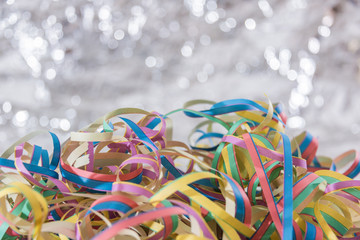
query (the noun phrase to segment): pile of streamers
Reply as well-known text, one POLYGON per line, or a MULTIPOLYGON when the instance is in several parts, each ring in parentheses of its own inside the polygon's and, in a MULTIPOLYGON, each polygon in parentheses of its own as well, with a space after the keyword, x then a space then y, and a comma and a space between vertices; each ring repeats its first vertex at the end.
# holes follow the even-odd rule
POLYGON ((306 131, 292 140, 285 134, 286 117, 279 104, 241 99, 234 99, 216 103, 200 100, 188 102, 184 107, 164 115, 133 108, 118 109, 100 118, 80 131, 71 133, 70 138, 62 144, 54 133, 43 131, 31 133, 12 145, 0 158, 1 171, 0 200, 0 239, 136 239, 296 239, 360 239, 360 181, 352 179, 360 173, 359 154, 355 151, 349 151, 334 159, 316 156, 318 141, 306 131), (184 114, 189 117, 200 119, 190 134, 190 146, 172 139, 172 117, 177 114, 184 114), (43 133, 50 134, 53 145, 52 153, 38 145, 30 143, 33 137, 43 133), (206 106, 206 110, 194 111, 200 106, 206 106))

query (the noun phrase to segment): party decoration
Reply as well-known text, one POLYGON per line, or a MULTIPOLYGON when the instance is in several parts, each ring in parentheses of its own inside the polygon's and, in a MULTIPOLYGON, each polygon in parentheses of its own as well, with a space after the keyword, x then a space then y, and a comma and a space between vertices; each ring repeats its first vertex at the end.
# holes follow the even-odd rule
POLYGON ((360 239, 360 181, 353 179, 360 173, 359 154, 354 150, 345 153, 334 159, 315 155, 318 145, 316 138, 305 132, 292 140, 285 134, 287 118, 279 104, 243 99, 233 99, 216 103, 209 101, 196 100, 185 104, 184 108, 173 111, 165 115, 134 108, 122 108, 109 113, 77 132, 72 132, 69 139, 62 144, 54 133, 43 131, 31 133, 13 144, 0 158, 1 171, 0 200, 0 238, 5 239, 138 239, 339 239, 360 239), (190 117, 204 120, 195 126, 189 137, 190 145, 172 139, 172 128, 182 128, 171 123, 178 113, 190 117), (51 154, 44 148, 33 143, 32 137, 46 133, 54 146, 51 154), (211 105, 203 110, 193 110, 205 105, 211 105))
MULTIPOLYGON (((358 110, 360 69, 360 36, 355 30, 360 19, 360 5, 355 1, 337 1, 307 0, 273 1, 269 0, 247 1, 194 0, 174 1, 155 0, 147 1, 79 0, 47 1, 5 0, 0 2, 0 74, 1 78, 0 97, 0 152, 4 151, 8 143, 14 142, 26 133, 38 128, 51 128, 63 142, 71 131, 76 131, 93 119, 113 109, 111 102, 118 107, 135 107, 145 109, 155 109, 164 113, 180 107, 185 102, 193 98, 210 98, 217 101, 240 96, 257 100, 264 93, 272 96, 272 100, 283 102, 288 112, 288 133, 298 134, 306 129, 317 136, 321 136, 321 153, 334 156, 351 148, 356 148, 360 134, 360 114, 358 110), (336 135, 327 129, 341 129, 336 135), (338 138, 343 139, 340 144, 335 144, 338 138), (233 86, 238 86, 234 92, 233 86)), ((185 141, 186 135, 177 134, 179 140, 185 141)))

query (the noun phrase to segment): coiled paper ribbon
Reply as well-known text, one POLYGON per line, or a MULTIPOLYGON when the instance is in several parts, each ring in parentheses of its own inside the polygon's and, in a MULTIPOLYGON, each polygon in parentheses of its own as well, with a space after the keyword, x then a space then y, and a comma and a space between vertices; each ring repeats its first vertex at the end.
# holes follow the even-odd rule
POLYGON ((0 173, 0 239, 151 239, 339 239, 360 239, 360 180, 354 180, 360 171, 359 153, 353 149, 333 159, 316 155, 318 140, 305 131, 291 141, 285 133, 286 117, 280 105, 244 99, 234 99, 217 103, 209 101, 197 100, 189 102, 182 108, 164 115, 133 108, 118 109, 98 119, 80 131, 71 133, 70 138, 61 145, 56 135, 50 132, 40 131, 29 134, 12 145, 0 158, 0 166, 4 169, 0 173), (186 144, 172 139, 172 122, 170 118, 177 112, 182 112, 190 118, 201 118, 205 120, 196 125, 190 135, 190 147, 186 144), (50 134, 53 147, 52 153, 33 143, 32 138, 43 133, 50 134), (197 106, 211 105, 203 111, 191 110, 197 106))

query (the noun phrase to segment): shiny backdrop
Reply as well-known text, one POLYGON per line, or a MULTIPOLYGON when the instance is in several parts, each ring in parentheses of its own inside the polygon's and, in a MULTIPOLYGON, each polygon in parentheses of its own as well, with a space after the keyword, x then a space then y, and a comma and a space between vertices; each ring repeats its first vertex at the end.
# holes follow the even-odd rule
MULTIPOLYGON (((165 113, 178 107, 190 99, 207 99, 217 101, 232 98, 247 98, 264 100, 266 95, 274 102, 283 102, 289 116, 287 132, 294 135, 306 129, 319 138, 320 153, 334 157, 344 151, 353 148, 359 150, 360 142, 360 11, 360 1, 281 0, 237 1, 194 0, 176 1, 149 0, 137 1, 86 0, 72 1, 8 0, 0 2, 0 151, 25 134, 39 128, 51 129, 64 140, 72 130, 77 130, 109 111, 121 107, 136 107, 165 113)), ((185 140, 190 128, 186 121, 175 123, 175 138, 185 140)), ((183 119, 180 114, 173 117, 183 119)))

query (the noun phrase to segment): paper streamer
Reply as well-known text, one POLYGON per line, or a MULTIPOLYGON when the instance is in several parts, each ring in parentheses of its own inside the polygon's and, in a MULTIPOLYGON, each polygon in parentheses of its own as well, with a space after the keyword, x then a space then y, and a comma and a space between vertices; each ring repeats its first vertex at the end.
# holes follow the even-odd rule
POLYGON ((61 144, 54 133, 43 131, 31 133, 13 144, 0 158, 0 205, 0 239, 93 239, 97 240, 114 239, 195 239, 360 239, 360 180, 355 180, 360 172, 360 156, 357 151, 351 150, 334 159, 317 156, 318 140, 306 131, 292 140, 286 134, 286 117, 280 104, 242 99, 233 99, 217 103, 203 100, 197 100, 186 103, 183 108, 171 112, 165 115, 132 108, 119 109, 109 113, 77 132, 73 132, 68 140, 61 144), (189 134, 189 145, 172 139, 172 129, 183 127, 172 125, 171 119, 182 113, 191 118, 203 118, 202 122, 197 124, 189 134), (53 148, 51 152, 34 143, 33 137, 44 133, 49 135, 53 148), (204 111, 196 111, 197 105, 210 105, 204 111))

